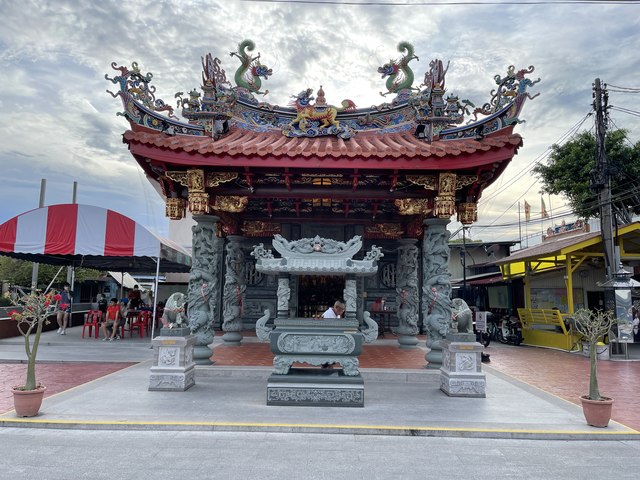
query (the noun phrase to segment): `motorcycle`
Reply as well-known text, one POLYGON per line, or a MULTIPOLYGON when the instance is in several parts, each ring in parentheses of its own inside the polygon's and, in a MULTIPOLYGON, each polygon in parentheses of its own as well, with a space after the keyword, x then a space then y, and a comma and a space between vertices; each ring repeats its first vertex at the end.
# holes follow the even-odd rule
POLYGON ((518 318, 507 315, 508 316, 503 317, 500 327, 498 329, 498 341, 503 344, 510 344, 519 345, 523 342, 522 325, 518 318))
POLYGON ((474 320, 474 331, 476 335, 476 342, 481 343, 484 347, 488 347, 491 341, 492 337, 490 330, 491 320, 493 313, 487 312, 487 320, 486 322, 487 326, 484 332, 476 330, 476 325, 474 320))

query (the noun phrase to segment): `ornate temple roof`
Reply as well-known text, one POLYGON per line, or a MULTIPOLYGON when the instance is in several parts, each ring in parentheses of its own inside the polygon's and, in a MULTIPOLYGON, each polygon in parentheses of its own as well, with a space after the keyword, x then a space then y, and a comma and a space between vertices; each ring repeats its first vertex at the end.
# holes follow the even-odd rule
POLYGON ((175 93, 182 120, 177 117, 172 106, 156 98, 151 73, 142 74, 135 61, 130 67, 111 65, 120 74, 105 78, 120 87, 112 96, 121 98, 130 128, 122 138, 149 178, 158 182, 167 203, 167 216, 173 219, 183 218, 187 208, 194 214, 212 213, 220 217, 226 233, 239 232, 248 236, 271 236, 285 223, 356 224, 364 226, 365 238, 419 237, 423 220, 428 217, 448 218, 457 212, 459 220, 467 225, 477 220, 477 203, 484 190, 499 177, 524 141, 513 131, 525 101, 534 98, 526 90, 539 82, 526 77, 534 71, 534 66, 518 70, 511 65, 504 76, 494 75, 495 88, 490 92, 488 101, 477 105, 450 92, 445 82, 449 65, 438 59, 430 61, 422 82, 416 87, 411 62, 417 59, 412 45, 405 41, 398 44, 400 56, 377 69, 385 81, 384 103, 359 109, 351 99, 342 100, 338 106, 327 103, 326 87, 302 89, 285 107, 267 102, 263 85, 273 73, 253 51, 256 44, 245 39, 231 55, 241 61, 233 77, 234 85, 228 81, 221 61, 209 54, 202 58, 203 71, 201 89, 175 93))

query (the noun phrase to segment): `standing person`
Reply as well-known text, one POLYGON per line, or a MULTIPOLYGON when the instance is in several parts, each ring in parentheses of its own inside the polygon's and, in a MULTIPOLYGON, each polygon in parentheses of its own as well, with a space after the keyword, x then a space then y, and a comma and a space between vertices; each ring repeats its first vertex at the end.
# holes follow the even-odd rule
POLYGON ((638 310, 634 316, 632 324, 633 339, 634 343, 636 343, 640 342, 640 310, 638 310))
POLYGON ((103 294, 98 294, 97 299, 98 310, 103 313, 102 314, 104 318, 107 311, 108 306, 108 302, 103 294))
POLYGON ((117 330, 120 323, 121 316, 120 311, 120 307, 117 302, 117 298, 112 298, 107 308, 105 320, 102 324, 103 334, 103 341, 112 341, 117 335, 117 330))
POLYGON ((70 289, 70 285, 67 281, 63 284, 63 288, 60 294, 60 299, 57 305, 57 322, 59 326, 57 333, 61 335, 66 335, 66 329, 71 311, 72 302, 70 289))
POLYGON ((341 316, 345 311, 345 305, 342 301, 337 300, 332 307, 328 309, 323 313, 322 318, 341 318, 341 316))
POLYGON ((153 307, 153 295, 151 290, 149 289, 150 290, 145 290, 143 296, 143 303, 148 307, 153 307))
POLYGON ((141 293, 138 285, 135 285, 133 289, 129 294, 128 296, 129 304, 129 308, 134 310, 138 309, 141 303, 141 293))

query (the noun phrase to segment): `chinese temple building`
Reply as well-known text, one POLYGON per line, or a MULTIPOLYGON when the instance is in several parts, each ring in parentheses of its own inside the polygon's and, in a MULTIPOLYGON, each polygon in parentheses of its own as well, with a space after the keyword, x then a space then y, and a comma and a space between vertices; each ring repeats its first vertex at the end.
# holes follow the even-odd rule
MULTIPOLYGON (((505 76, 497 75, 487 102, 479 106, 458 96, 445 81, 450 63, 432 59, 420 84, 413 72, 418 58, 411 43, 398 44, 399 58, 377 68, 385 82, 384 103, 361 109, 348 99, 331 105, 322 86, 301 89, 286 106, 267 103, 265 85, 272 73, 250 40, 244 40, 231 55, 241 64, 229 80, 220 60, 209 54, 202 59, 202 89, 176 93, 177 109, 155 97, 151 73, 143 74, 136 63, 129 68, 112 64, 118 75, 106 78, 119 87, 112 95, 121 99, 130 128, 122 136, 130 152, 166 200, 166 215, 174 221, 193 216, 193 262, 188 290, 189 322, 201 348, 212 342, 214 322, 219 323, 230 339, 237 342, 240 329, 263 315, 265 309, 275 312, 277 281, 258 272, 249 251, 259 243, 270 245, 276 233, 289 240, 315 237, 321 250, 323 238, 345 241, 359 235, 367 249, 375 244, 383 248, 378 275, 359 279, 356 306, 346 311, 360 319, 364 310, 389 312, 400 336, 400 345, 410 349, 421 325, 427 333, 434 364, 438 364, 437 347, 447 333, 451 317, 448 233, 446 228, 454 214, 465 226, 477 221, 477 206, 484 190, 499 178, 524 141, 515 131, 525 99, 533 97, 526 90, 540 81, 528 79, 534 67, 518 70, 510 65, 505 76)), ((291 316, 305 317, 317 315, 342 296, 345 278, 333 275, 291 275, 291 316)), ((211 354, 203 347, 196 355, 203 364, 211 354)))

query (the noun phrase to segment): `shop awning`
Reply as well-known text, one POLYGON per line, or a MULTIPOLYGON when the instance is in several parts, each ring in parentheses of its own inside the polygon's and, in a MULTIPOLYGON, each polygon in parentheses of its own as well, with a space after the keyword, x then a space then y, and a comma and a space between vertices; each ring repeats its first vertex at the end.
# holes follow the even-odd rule
POLYGON ((60 265, 68 265, 105 270, 135 272, 156 272, 156 259, 160 258, 161 270, 165 272, 186 272, 190 270, 191 257, 185 249, 160 238, 130 218, 111 210, 95 206, 74 204, 59 204, 40 208, 23 213, 0 225, 0 255, 41 263, 60 265))
MULTIPOLYGON (((514 252, 510 256, 496 262, 503 274, 504 278, 524 276, 527 267, 531 273, 539 273, 567 267, 567 261, 573 270, 588 258, 603 258, 603 252, 602 237, 599 231, 584 234, 547 242, 514 252)), ((622 261, 640 260, 640 222, 635 222, 618 228, 614 233, 614 241, 620 249, 620 257, 622 261)))

